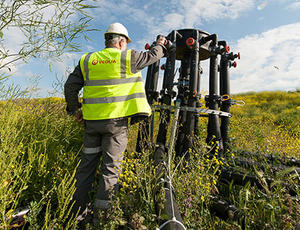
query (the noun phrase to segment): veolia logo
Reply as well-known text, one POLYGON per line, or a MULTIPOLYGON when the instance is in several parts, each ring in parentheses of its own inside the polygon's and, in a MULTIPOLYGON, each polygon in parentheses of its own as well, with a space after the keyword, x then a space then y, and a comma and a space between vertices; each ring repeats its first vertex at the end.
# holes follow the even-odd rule
POLYGON ((95 59, 92 61, 92 65, 101 64, 109 64, 116 63, 116 60, 99 60, 95 59))
POLYGON ((96 65, 98 62, 97 58, 96 60, 95 58, 92 62, 92 65, 96 65))

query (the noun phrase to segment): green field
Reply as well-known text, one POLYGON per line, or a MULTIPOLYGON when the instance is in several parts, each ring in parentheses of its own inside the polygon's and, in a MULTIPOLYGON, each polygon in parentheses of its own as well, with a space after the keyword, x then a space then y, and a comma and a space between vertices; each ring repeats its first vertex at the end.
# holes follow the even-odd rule
MULTIPOLYGON (((253 186, 218 186, 218 173, 221 166, 230 163, 234 155, 240 150, 247 150, 252 152, 300 158, 300 92, 263 92, 234 95, 232 99, 245 101, 245 106, 235 105, 231 107, 232 116, 230 128, 232 151, 227 153, 228 157, 221 162, 217 157, 206 158, 207 147, 205 143, 207 118, 200 118, 200 134, 197 138, 192 154, 189 170, 185 170, 182 163, 179 159, 174 159, 172 166, 174 173, 173 184, 176 194, 176 198, 186 229, 240 229, 240 225, 234 221, 224 221, 209 212, 209 206, 212 194, 216 195, 220 194, 244 213, 246 229, 294 229, 296 224, 300 222, 300 204, 298 199, 289 195, 283 182, 293 185, 299 185, 299 175, 290 174, 293 168, 279 172, 275 172, 269 167, 263 175, 258 169, 251 170, 253 174, 259 175, 263 185, 266 177, 271 176, 275 179, 271 186, 264 186, 262 191, 253 186)), ((25 218, 27 223, 23 229, 76 229, 76 224, 70 214, 71 197, 74 192, 74 172, 79 161, 79 157, 82 146, 83 127, 66 114, 64 101, 59 98, 33 99, 23 99, 19 98, 0 102, 0 220, 0 229, 9 229, 10 220, 17 207, 30 207, 31 211, 25 218)), ((155 215, 153 200, 153 190, 156 184, 155 169, 151 158, 153 151, 149 150, 142 153, 134 153, 138 127, 137 124, 130 127, 128 148, 120 181, 122 187, 111 207, 107 213, 100 213, 101 223, 97 229, 117 229, 121 225, 125 229, 154 229, 159 226, 157 220, 165 217, 155 215)), ((296 193, 300 196, 300 191, 296 188, 296 193)))

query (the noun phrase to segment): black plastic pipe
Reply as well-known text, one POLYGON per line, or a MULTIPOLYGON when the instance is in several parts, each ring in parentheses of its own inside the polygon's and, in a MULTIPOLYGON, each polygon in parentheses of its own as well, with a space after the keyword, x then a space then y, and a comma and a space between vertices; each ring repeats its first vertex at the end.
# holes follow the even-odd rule
MULTIPOLYGON (((227 55, 224 51, 221 56, 220 65, 220 95, 222 96, 223 100, 222 99, 220 110, 229 113, 230 111, 231 102, 230 97, 230 74, 229 76, 230 61, 227 57, 227 55)), ((220 126, 221 131, 221 135, 224 147, 224 153, 226 153, 229 148, 229 134, 228 136, 229 130, 229 126, 230 118, 228 117, 222 116, 221 119, 221 128, 220 126)), ((224 42, 223 47, 227 46, 227 42, 224 42)))
MULTIPOLYGON (((195 29, 194 34, 195 43, 192 48, 191 57, 191 71, 189 83, 188 105, 188 107, 196 108, 196 107, 198 100, 198 92, 199 68, 199 31, 195 29)), ((195 118, 196 112, 193 112, 189 111, 188 113, 187 111, 186 123, 184 126, 183 130, 185 135, 183 144, 183 154, 185 154, 185 158, 189 160, 189 149, 191 149, 193 145, 192 140, 194 135, 195 125, 195 118)))
MULTIPOLYGON (((148 102, 150 106, 154 104, 158 97, 157 87, 158 83, 159 71, 160 62, 159 60, 149 66, 148 66, 145 85, 145 90, 148 102)), ((136 152, 142 152, 145 147, 150 144, 150 145, 153 143, 149 143, 150 122, 151 118, 148 118, 143 122, 139 124, 138 136, 137 139, 136 148, 136 152)), ((151 49, 155 44, 154 42, 150 48, 151 49)))
MULTIPOLYGON (((174 97, 173 84, 174 86, 174 73, 176 57, 176 48, 174 48, 169 51, 169 55, 166 60, 164 76, 163 81, 163 88, 161 92, 162 97, 161 98, 161 104, 167 105, 171 105, 172 98, 174 97)), ((160 122, 159 129, 157 137, 157 144, 160 145, 165 146, 166 142, 166 138, 168 126, 168 124, 170 120, 170 111, 168 110, 161 110, 160 118, 160 122)), ((170 39, 172 43, 176 43, 176 31, 173 31, 172 35, 170 39)))
MULTIPOLYGON (((214 34, 209 36, 212 39, 211 46, 210 69, 209 74, 209 88, 208 105, 209 109, 216 110, 218 110, 218 98, 219 100, 218 93, 218 79, 217 81, 218 73, 218 53, 215 51, 218 50, 217 40, 217 36, 218 35, 214 34)), ((214 148, 213 152, 216 152, 218 146, 218 151, 219 155, 222 155, 223 151, 223 146, 221 138, 221 134, 219 122, 219 116, 214 114, 209 114, 207 133, 207 137, 206 142, 211 145, 212 142, 214 142, 214 148)))
MULTIPOLYGON (((188 101, 187 94, 189 91, 189 85, 188 83, 190 79, 191 69, 190 62, 191 64, 191 56, 189 52, 186 52, 183 59, 181 62, 179 79, 178 80, 178 93, 177 100, 181 100, 181 106, 183 107, 188 105, 188 101)), ((176 156, 181 157, 183 156, 183 145, 185 136, 184 129, 187 119, 187 111, 182 111, 182 109, 179 113, 179 125, 177 139, 175 146, 175 148, 176 156)))

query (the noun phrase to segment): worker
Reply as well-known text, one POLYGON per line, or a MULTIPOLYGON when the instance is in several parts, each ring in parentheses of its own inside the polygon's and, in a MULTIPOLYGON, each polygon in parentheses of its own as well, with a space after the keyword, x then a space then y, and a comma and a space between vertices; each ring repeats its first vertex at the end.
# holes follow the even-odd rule
POLYGON ((156 44, 149 51, 143 52, 138 52, 134 50, 127 50, 127 43, 131 42, 127 29, 121 23, 114 23, 109 26, 104 34, 105 40, 105 47, 103 50, 84 54, 75 69, 69 76, 65 84, 64 89, 65 98, 67 103, 67 112, 75 117, 77 121, 84 123, 84 136, 81 160, 76 172, 76 190, 73 198, 75 201, 73 208, 76 212, 82 213, 87 208, 87 204, 90 202, 89 195, 94 181, 94 177, 102 154, 102 159, 100 173, 100 178, 93 205, 95 210, 105 210, 109 208, 109 200, 117 189, 118 185, 117 181, 121 171, 121 166, 123 157, 128 141, 128 118, 136 118, 142 116, 148 117, 152 112, 145 96, 145 91, 140 71, 145 67, 157 61, 161 58, 166 55, 167 50, 164 45, 166 42, 166 38, 162 36, 157 39, 156 44), (83 98, 82 107, 78 100, 78 94, 83 87, 83 98))

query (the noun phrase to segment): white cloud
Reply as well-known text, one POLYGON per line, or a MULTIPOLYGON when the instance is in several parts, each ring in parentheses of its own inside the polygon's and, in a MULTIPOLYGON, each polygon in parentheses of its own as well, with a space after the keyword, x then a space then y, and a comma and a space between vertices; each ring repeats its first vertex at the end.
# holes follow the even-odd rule
MULTIPOLYGON (((1 60, 0 61, 0 66, 10 63, 10 64, 0 70, 0 74, 11 74, 16 76, 25 75, 19 69, 26 64, 23 59, 12 62, 20 57, 17 55, 24 46, 23 44, 28 41, 28 37, 26 37, 22 31, 18 27, 9 25, 3 29, 3 38, 0 42, 0 50, 9 55, 13 55, 10 58, 10 56, 1 60)), ((35 5, 29 4, 24 4, 18 9, 17 13, 24 12, 29 15, 35 11, 39 10, 39 16, 42 18, 38 19, 42 21, 47 21, 52 19, 53 17, 57 17, 58 12, 56 6, 52 5, 42 9, 39 9, 35 5)), ((77 15, 72 13, 67 20, 74 20, 77 15)), ((55 63, 63 69, 64 63, 55 63)), ((27 57, 26 61, 30 61, 27 57)))
POLYGON ((208 0, 200 1, 190 0, 185 1, 178 1, 180 11, 185 17, 185 25, 194 27, 195 25, 199 25, 199 22, 206 21, 216 20, 222 18, 231 18, 235 19, 242 13, 248 10, 254 6, 254 0, 242 0, 238 1, 232 0, 212 0, 214 1, 208 0))
POLYGON ((258 10, 263 10, 267 5, 268 4, 267 1, 263 1, 262 3, 258 4, 257 9, 258 10))
MULTIPOLYGON (((9 54, 7 55, 18 53, 21 48, 22 41, 23 43, 25 39, 24 33, 23 35, 22 31, 18 28, 14 27, 10 27, 3 30, 3 43, 1 40, 0 45, 1 45, 0 50, 9 54)), ((25 63, 23 63, 18 62, 17 65, 14 61, 13 63, 8 65, 8 66, 1 69, 0 68, 0 73, 11 74, 13 74, 17 72, 19 67, 25 63)), ((16 59, 16 57, 15 56, 11 56, 0 60, 0 66, 4 65, 16 59)))
POLYGON ((236 45, 233 46, 233 50, 241 52, 241 60, 238 61, 238 68, 232 70, 232 92, 258 91, 269 90, 290 90, 300 86, 300 23, 296 23, 279 27, 260 34, 255 34, 247 36, 239 40, 236 45))
POLYGON ((77 65, 80 58, 80 55, 75 53, 71 53, 65 52, 60 56, 59 60, 55 59, 54 60, 50 60, 51 64, 53 67, 54 72, 61 74, 64 74, 70 67, 73 68, 74 66, 74 64, 77 65), (75 63, 74 62, 75 59, 75 63))
POLYGON ((153 18, 150 13, 150 11, 148 15, 148 13, 145 9, 148 6, 144 6, 144 9, 140 7, 136 6, 136 2, 134 1, 118 1, 100 0, 99 3, 100 7, 95 9, 93 12, 93 18, 98 18, 105 19, 105 24, 109 24, 115 22, 120 22, 125 23, 122 21, 133 21, 138 22, 142 25, 146 25, 151 22, 153 18))
POLYGON ((253 8, 255 4, 255 0, 203 0, 199 1, 195 0, 183 0, 163 1, 159 0, 145 1, 123 1, 103 0, 99 3, 101 7, 96 9, 93 14, 95 18, 104 20, 107 25, 113 22, 118 21, 122 23, 126 26, 126 22, 134 22, 138 24, 138 26, 143 28, 141 33, 145 34, 141 40, 137 42, 141 48, 149 38, 155 39, 155 36, 159 34, 168 34, 171 30, 183 28, 193 28, 198 26, 205 22, 228 18, 234 19, 238 17, 243 13, 253 8))
POLYGON ((297 2, 294 2, 290 4, 286 7, 286 9, 291 10, 299 10, 300 8, 300 1, 295 1, 297 2))

